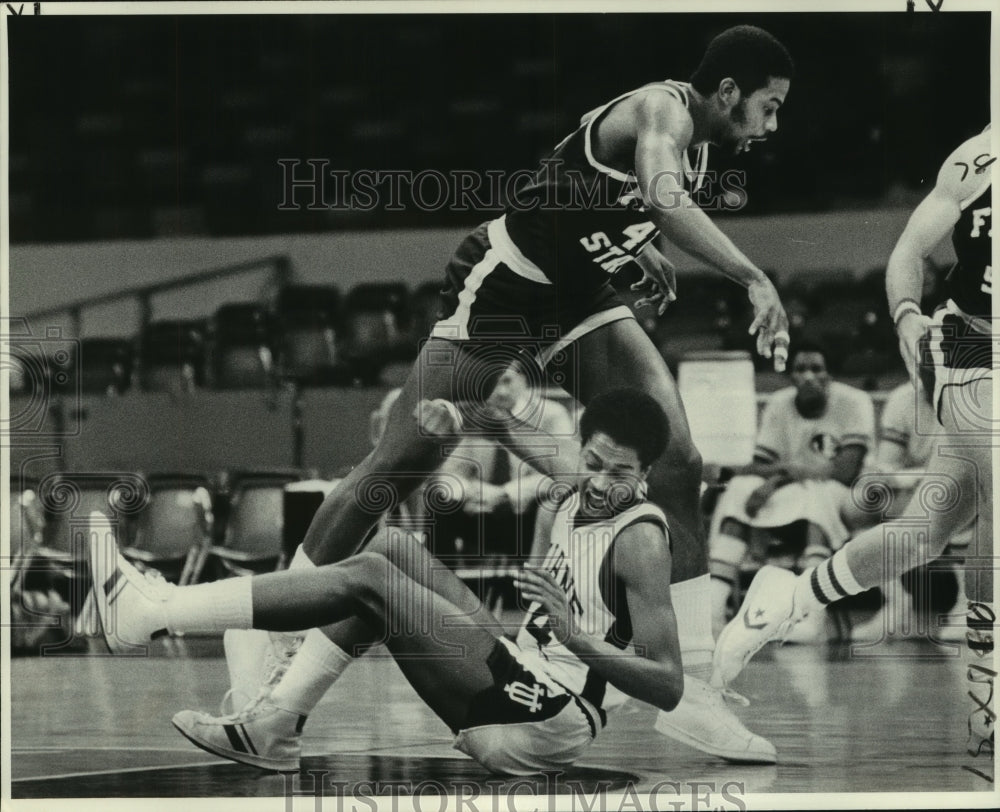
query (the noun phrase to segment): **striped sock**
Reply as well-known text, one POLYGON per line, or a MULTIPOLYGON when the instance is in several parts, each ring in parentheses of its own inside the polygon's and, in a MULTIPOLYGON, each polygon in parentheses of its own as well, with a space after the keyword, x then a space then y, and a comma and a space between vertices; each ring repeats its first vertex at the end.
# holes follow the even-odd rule
POLYGON ((850 570, 847 563, 846 550, 842 548, 828 559, 819 565, 808 575, 811 595, 813 599, 821 606, 826 606, 845 597, 863 592, 867 589, 859 584, 850 570))

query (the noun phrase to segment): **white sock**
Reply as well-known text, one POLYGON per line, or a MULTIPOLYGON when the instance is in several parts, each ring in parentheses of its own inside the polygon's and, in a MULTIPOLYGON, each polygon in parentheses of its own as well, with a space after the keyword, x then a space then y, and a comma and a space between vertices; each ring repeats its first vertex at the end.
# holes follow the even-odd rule
POLYGON ((844 547, 813 569, 804 571, 796 583, 795 598, 796 605, 809 612, 823 608, 839 599, 866 591, 866 587, 859 584, 847 563, 847 547, 844 547))
POLYGON ((286 672, 272 692, 270 700, 275 706, 304 716, 308 715, 344 670, 354 659, 332 641, 319 629, 312 629, 308 633, 286 672))
POLYGON ((304 549, 304 545, 300 545, 296 551, 288 566, 288 570, 311 568, 318 566, 309 558, 304 549))
POLYGON ((251 586, 252 577, 238 577, 204 584, 184 587, 173 590, 164 607, 167 627, 170 632, 221 632, 231 628, 240 629, 252 629, 253 609, 251 586))
POLYGON ((715 646, 711 625, 711 611, 712 591, 710 577, 707 573, 670 586, 672 602, 677 622, 678 636, 685 673, 706 681, 710 678, 712 669, 712 659, 715 646))

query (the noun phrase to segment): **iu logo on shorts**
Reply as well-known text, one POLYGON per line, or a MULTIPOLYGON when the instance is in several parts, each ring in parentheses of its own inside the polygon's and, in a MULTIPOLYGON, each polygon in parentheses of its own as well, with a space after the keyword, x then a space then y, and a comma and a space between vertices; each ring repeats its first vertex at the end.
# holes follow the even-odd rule
POLYGON ((537 683, 530 686, 520 681, 514 681, 505 685, 504 690, 509 696, 511 700, 518 703, 526 706, 531 713, 538 712, 542 707, 540 700, 546 695, 546 687, 537 683))

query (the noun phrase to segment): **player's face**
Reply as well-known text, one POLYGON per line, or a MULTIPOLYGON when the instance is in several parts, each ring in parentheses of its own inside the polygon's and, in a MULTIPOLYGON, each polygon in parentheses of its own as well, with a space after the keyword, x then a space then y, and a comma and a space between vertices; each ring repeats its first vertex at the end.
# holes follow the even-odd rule
POLYGON ((800 408, 806 411, 811 411, 822 407, 826 402, 830 379, 823 354, 816 352, 800 352, 795 356, 791 369, 791 376, 793 383, 797 390, 796 401, 800 408))
POLYGON ((635 450, 615 442, 610 436, 596 430, 580 451, 580 468, 582 480, 580 487, 581 501, 580 514, 592 518, 610 517, 624 509, 638 499, 638 491, 646 475, 635 450))
POLYGON ((748 96, 741 96, 729 111, 728 127, 722 146, 738 153, 748 151, 753 141, 762 141, 771 133, 777 130, 778 125, 777 114, 789 91, 790 83, 788 79, 780 79, 771 77, 766 86, 758 89, 748 96))

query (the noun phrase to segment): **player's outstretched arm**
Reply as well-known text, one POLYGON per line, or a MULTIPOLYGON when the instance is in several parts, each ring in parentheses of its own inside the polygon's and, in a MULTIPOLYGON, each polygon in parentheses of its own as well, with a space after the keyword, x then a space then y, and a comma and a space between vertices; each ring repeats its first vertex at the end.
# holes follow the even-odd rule
POLYGON ((752 263, 691 199, 684 189, 684 170, 681 152, 690 142, 693 125, 689 115, 681 103, 666 93, 650 91, 637 98, 635 167, 641 191, 657 228, 673 244, 747 288, 755 316, 749 332, 756 335, 758 352, 767 357, 774 355, 776 369, 783 370, 787 359, 787 317, 774 286, 762 271, 752 263))
POLYGON ((919 303, 922 293, 924 261, 953 228, 961 216, 961 205, 983 185, 981 168, 991 163, 990 135, 986 132, 969 139, 951 154, 940 168, 934 188, 913 212, 889 259, 886 275, 887 299, 900 341, 900 351, 911 377, 915 380, 917 348, 930 320, 921 314, 919 303))
POLYGON ((668 711, 676 707, 683 693, 684 680, 675 617, 670 598, 671 553, 664 530, 650 522, 641 522, 622 530, 614 544, 614 567, 620 582, 624 584, 632 627, 635 652, 625 651, 593 634, 586 633, 576 625, 564 592, 548 572, 532 567, 525 567, 515 582, 527 599, 541 604, 549 617, 553 632, 571 652, 588 664, 594 672, 628 695, 668 711))

